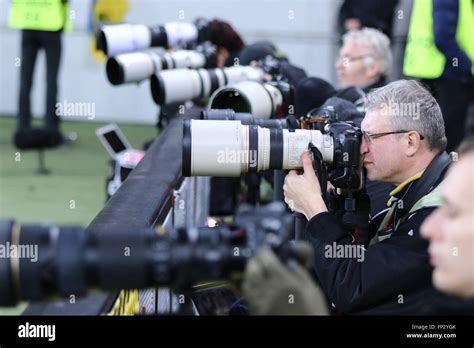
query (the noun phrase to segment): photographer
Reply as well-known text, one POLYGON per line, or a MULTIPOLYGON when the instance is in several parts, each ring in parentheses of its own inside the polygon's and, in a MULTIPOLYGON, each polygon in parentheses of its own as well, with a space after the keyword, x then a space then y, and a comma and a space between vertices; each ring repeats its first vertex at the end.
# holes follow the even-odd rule
MULTIPOLYGON (((318 91, 318 96, 322 96, 329 93, 352 102, 358 107, 362 107, 365 98, 365 94, 376 88, 384 86, 390 73, 392 62, 392 56, 390 46, 390 41, 386 35, 376 29, 368 28, 349 31, 343 37, 343 45, 340 50, 338 59, 335 65, 338 83, 340 88, 337 92, 319 81, 309 81, 314 78, 303 79, 296 89, 296 97, 297 101, 296 108, 298 112, 306 112, 314 107, 320 107, 320 97, 310 97, 318 91), (326 93, 320 93, 321 89, 326 93)), ((394 188, 393 184, 369 181, 365 187, 371 201, 371 217, 375 216, 386 208, 386 197, 394 188)))
MULTIPOLYGON (((474 198, 474 190, 465 190, 465 186, 471 179, 471 169, 474 165, 474 138, 463 142, 459 150, 460 160, 451 167, 447 174, 446 182, 442 189, 443 205, 434 211, 423 223, 421 227, 421 236, 430 241, 429 253, 434 270, 432 278, 434 286, 439 290, 463 299, 461 302, 458 298, 442 297, 434 304, 437 314, 474 314, 474 227, 472 223, 472 217, 474 198)), ((277 314, 316 315, 325 313, 324 307, 321 307, 318 295, 318 289, 307 273, 301 270, 296 274, 291 270, 285 268, 277 258, 268 251, 262 251, 248 262, 245 278, 244 287, 246 299, 254 314, 277 314), (286 301, 290 294, 299 294, 297 306, 292 306, 286 301), (268 284, 268 279, 272 279, 279 277, 280 283, 268 284), (265 296, 256 297, 261 291, 265 291, 265 296)))
POLYGON ((431 269, 428 261, 427 244, 419 235, 421 223, 441 202, 433 193, 442 180, 445 172, 451 161, 445 151, 446 143, 443 120, 439 106, 429 92, 416 82, 403 80, 394 82, 369 94, 366 106, 367 112, 362 124, 363 138, 360 149, 369 179, 389 182, 399 186, 390 193, 389 209, 382 222, 378 219, 370 221, 368 235, 370 241, 363 246, 352 245, 353 239, 342 227, 333 214, 329 213, 321 196, 320 187, 308 153, 303 154, 304 173, 299 175, 293 170, 287 175, 284 186, 285 200, 293 210, 304 214, 309 221, 306 230, 306 237, 315 248, 314 270, 323 290, 338 310, 347 313, 388 314, 415 314, 428 311, 432 298, 436 295, 431 283, 431 269), (400 112, 399 106, 417 106, 416 112, 400 112), (358 252, 348 253, 350 245, 358 252), (338 251, 341 247, 344 251, 342 256, 338 251))
POLYGON ((243 40, 235 29, 228 23, 221 20, 215 19, 208 23, 210 40, 217 48, 216 67, 228 67, 234 65, 234 60, 239 54, 241 50, 245 45, 243 40))
POLYGON ((339 52, 339 56, 335 63, 336 75, 340 89, 337 91, 326 81, 315 77, 311 77, 300 79, 296 85, 296 110, 298 114, 306 114, 309 110, 321 106, 325 100, 332 96, 336 96, 350 101, 359 107, 363 103, 366 93, 370 92, 373 88, 383 87, 386 83, 392 66, 392 56, 390 48, 390 40, 381 32, 375 29, 367 28, 360 30, 353 30, 347 33, 343 37, 343 45, 339 52))
POLYGON ((341 88, 354 87, 362 88, 366 93, 372 89, 385 85, 392 66, 392 56, 390 48, 390 41, 386 35, 375 29, 369 28, 365 28, 360 30, 353 30, 343 35, 343 45, 340 50, 338 59, 335 65, 338 83, 341 88))

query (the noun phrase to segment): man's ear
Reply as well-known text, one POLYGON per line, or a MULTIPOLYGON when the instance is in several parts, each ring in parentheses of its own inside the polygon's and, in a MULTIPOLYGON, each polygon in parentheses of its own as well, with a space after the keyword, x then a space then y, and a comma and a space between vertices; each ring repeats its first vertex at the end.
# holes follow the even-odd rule
POLYGON ((366 56, 365 59, 364 64, 365 62, 367 74, 370 79, 374 79, 378 76, 380 75, 380 67, 381 65, 379 61, 375 59, 371 56, 366 56))
POLYGON ((412 157, 419 149, 421 145, 421 141, 419 133, 418 133, 414 131, 411 131, 406 134, 406 152, 407 156, 412 157))

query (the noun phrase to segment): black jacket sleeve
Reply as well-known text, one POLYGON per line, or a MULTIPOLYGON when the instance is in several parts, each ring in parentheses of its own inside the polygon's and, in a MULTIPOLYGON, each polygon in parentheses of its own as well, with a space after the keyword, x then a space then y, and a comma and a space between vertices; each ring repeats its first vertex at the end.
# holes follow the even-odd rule
POLYGON ((308 223, 306 230, 306 237, 313 246, 315 250, 314 271, 325 293, 338 309, 346 313, 363 311, 391 301, 395 302, 400 294, 404 295, 431 285, 431 271, 427 249, 428 243, 420 237, 419 230, 422 222, 433 210, 427 209, 416 213, 409 219, 400 225, 396 232, 389 238, 366 248, 362 258, 348 257, 333 257, 327 254, 328 248, 352 244, 352 238, 338 223, 333 214, 327 213, 321 213, 312 218, 308 223))
POLYGON ((391 37, 394 12, 399 0, 386 0, 382 1, 378 0, 345 0, 339 11, 339 16, 338 20, 341 33, 344 33, 344 23, 347 19, 354 18, 359 19, 364 27, 369 27, 378 29, 384 32, 389 37, 391 37))

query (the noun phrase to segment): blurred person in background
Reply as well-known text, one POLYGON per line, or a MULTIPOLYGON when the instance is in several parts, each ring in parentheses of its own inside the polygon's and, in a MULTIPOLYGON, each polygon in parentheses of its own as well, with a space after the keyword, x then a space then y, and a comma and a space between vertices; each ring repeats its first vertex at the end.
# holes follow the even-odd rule
POLYGON ((390 41, 388 37, 378 30, 369 28, 365 28, 360 30, 352 30, 343 35, 343 44, 339 52, 339 56, 335 65, 338 84, 341 88, 354 87, 362 88, 365 92, 369 92, 371 89, 381 87, 386 84, 392 65, 392 54, 390 48, 390 41))
MULTIPOLYGON (((372 28, 364 28, 360 30, 352 30, 343 35, 343 45, 340 50, 339 57, 335 65, 338 83, 342 89, 338 92, 351 91, 356 87, 362 89, 363 93, 368 93, 372 90, 386 85, 392 66, 392 55, 390 47, 390 41, 388 37, 380 31, 372 28)), ((389 183, 375 182, 368 179, 366 189, 371 201, 371 217, 375 216, 387 208, 386 204, 390 192, 396 187, 389 183)))
POLYGON ((67 0, 54 0, 43 2, 32 0, 12 0, 9 21, 9 27, 22 30, 21 53, 20 91, 19 92, 17 132, 29 131, 31 124, 31 108, 30 97, 36 60, 39 50, 44 49, 46 57, 46 107, 44 117, 44 129, 48 135, 48 146, 54 146, 65 142, 60 130, 60 117, 56 113, 56 108, 58 88, 58 76, 61 58, 62 45, 61 38, 63 32, 70 30, 70 22, 68 16, 68 7, 67 0))
POLYGON ((398 0, 387 0, 383 1, 375 0, 345 0, 340 8, 338 20, 339 30, 342 35, 348 31, 355 30, 359 30, 365 27, 374 28, 382 31, 385 35, 391 39, 393 24, 393 17, 395 9, 398 3, 398 0))
POLYGON ((448 142, 447 151, 452 151, 458 147, 464 136, 466 124, 466 117, 469 104, 474 98, 474 16, 472 0, 414 0, 406 47, 403 72, 405 76, 419 78, 430 87, 433 94, 440 106, 443 114, 448 142))
POLYGON ((474 189, 472 175, 474 168, 474 137, 462 143, 458 153, 459 160, 453 164, 449 170, 448 175, 443 186, 441 195, 443 204, 427 218, 421 227, 421 235, 430 241, 429 249, 430 261, 434 269, 432 277, 435 287, 444 292, 464 298, 474 297, 474 189))

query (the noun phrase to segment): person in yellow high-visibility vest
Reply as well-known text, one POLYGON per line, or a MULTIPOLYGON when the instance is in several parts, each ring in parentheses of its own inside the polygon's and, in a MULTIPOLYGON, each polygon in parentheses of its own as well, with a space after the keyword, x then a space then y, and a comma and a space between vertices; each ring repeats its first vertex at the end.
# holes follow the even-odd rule
POLYGON ((474 9, 473 0, 414 0, 408 36, 403 70, 404 75, 421 79, 429 85, 442 110, 448 142, 447 150, 452 151, 458 146, 464 136, 467 111, 470 102, 473 98, 474 84, 474 9))
POLYGON ((93 56, 100 62, 105 62, 106 57, 102 51, 97 46, 97 40, 95 36, 99 26, 106 24, 121 23, 125 22, 125 16, 129 8, 128 0, 94 0, 92 4, 90 21, 89 25, 89 29, 92 34, 90 49, 93 56))
POLYGON ((57 82, 62 48, 61 39, 62 32, 69 29, 67 0, 45 0, 40 2, 35 0, 12 0, 10 9, 9 26, 13 28, 22 30, 20 87, 19 100, 18 123, 17 127, 18 131, 27 130, 31 127, 31 112, 30 97, 33 81, 34 69, 37 55, 40 49, 45 49, 47 73, 46 109, 44 119, 44 126, 50 135, 49 140, 51 146, 63 143, 63 138, 59 128, 60 119, 56 113, 58 83, 57 82))

